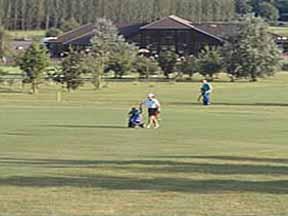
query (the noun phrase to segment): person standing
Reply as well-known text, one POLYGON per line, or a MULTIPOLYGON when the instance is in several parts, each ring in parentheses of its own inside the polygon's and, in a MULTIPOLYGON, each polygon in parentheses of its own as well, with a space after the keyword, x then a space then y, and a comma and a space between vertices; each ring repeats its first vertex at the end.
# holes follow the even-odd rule
POLYGON ((203 105, 207 106, 210 105, 211 101, 211 95, 213 88, 211 84, 206 80, 203 80, 202 83, 201 90, 200 88, 201 94, 203 105))
POLYGON ((158 119, 159 113, 160 115, 160 110, 161 106, 159 101, 157 100, 155 95, 151 93, 150 93, 145 100, 141 103, 141 107, 144 105, 148 110, 149 124, 148 122, 147 128, 151 128, 153 126, 154 128, 158 128, 160 127, 158 119))

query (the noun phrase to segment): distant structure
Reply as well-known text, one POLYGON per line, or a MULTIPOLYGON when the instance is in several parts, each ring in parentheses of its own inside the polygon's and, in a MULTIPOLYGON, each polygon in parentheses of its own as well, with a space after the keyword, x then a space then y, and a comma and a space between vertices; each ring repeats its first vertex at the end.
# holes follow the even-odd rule
MULTIPOLYGON (((119 32, 128 42, 132 42, 138 46, 141 49, 149 50, 153 54, 157 54, 163 50, 172 50, 176 52, 180 55, 198 55, 201 49, 205 46, 222 46, 227 40, 236 36, 239 32, 241 24, 239 23, 192 23, 192 22, 173 15, 172 15, 150 23, 144 23, 121 25, 118 26, 119 32)), ((47 46, 51 53, 52 57, 61 57, 66 50, 67 52, 70 46, 82 49, 88 49, 91 45, 91 39, 95 34, 95 26, 92 24, 87 24, 76 29, 61 35, 57 38, 46 41, 47 46)), ((273 36, 278 44, 284 47, 287 43, 286 38, 274 34, 273 36)))

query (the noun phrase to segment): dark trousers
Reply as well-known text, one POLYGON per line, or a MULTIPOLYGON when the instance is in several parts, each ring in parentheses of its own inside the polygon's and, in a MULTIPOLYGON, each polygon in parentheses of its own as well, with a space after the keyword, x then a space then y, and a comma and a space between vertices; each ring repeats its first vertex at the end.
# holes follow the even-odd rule
POLYGON ((204 95, 203 93, 203 105, 207 106, 208 105, 210 104, 210 94, 209 93, 205 93, 204 95))

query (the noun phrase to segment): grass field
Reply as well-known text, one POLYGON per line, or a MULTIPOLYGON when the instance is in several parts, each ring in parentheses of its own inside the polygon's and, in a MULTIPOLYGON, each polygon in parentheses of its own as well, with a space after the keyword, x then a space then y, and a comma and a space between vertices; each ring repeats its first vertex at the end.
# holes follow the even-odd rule
POLYGON ((17 30, 13 31, 9 31, 8 33, 11 38, 15 40, 24 39, 31 39, 37 41, 41 40, 44 36, 45 38, 45 30, 32 30, 26 31, 17 30))
POLYGON ((40 94, 35 96, 27 94, 28 90, 0 88, 0 216, 168 216, 288 216, 288 126, 288 75, 280 74, 275 78, 254 83, 243 82, 237 83, 214 83, 213 106, 203 107, 195 102, 198 94, 199 83, 160 83, 110 83, 107 88, 95 92, 87 87, 70 94, 63 93, 63 102, 56 103, 56 87, 43 85, 40 94), (126 129, 126 114, 129 107, 137 102, 149 92, 157 93, 162 103, 161 129, 126 129))
POLYGON ((281 27, 277 26, 279 27, 270 27, 270 31, 276 34, 277 34, 288 37, 288 27, 281 27))
POLYGON ((1 71, 8 74, 21 74, 22 72, 20 68, 19 67, 11 66, 6 66, 0 65, 0 71, 1 71))

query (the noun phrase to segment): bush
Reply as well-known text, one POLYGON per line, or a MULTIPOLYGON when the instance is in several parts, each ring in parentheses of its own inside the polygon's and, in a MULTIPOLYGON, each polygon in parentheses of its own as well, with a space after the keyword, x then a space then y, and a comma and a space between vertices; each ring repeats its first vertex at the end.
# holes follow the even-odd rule
POLYGON ((222 63, 223 58, 222 58, 221 54, 217 48, 213 47, 205 47, 201 52, 198 59, 199 66, 199 70, 200 74, 204 76, 208 76, 211 80, 212 79, 215 74, 220 73, 223 68, 223 61, 222 63))
POLYGON ((24 73, 25 74, 25 78, 30 81, 33 94, 38 92, 38 85, 40 80, 43 76, 46 71, 47 68, 50 64, 50 59, 48 53, 48 52, 45 47, 39 44, 32 44, 30 48, 28 48, 22 56, 20 56, 17 63, 20 68, 24 73))
POLYGON ((288 60, 283 60, 281 63, 281 70, 283 71, 287 71, 288 73, 288 60))
POLYGON ((239 35, 235 37, 233 41, 224 47, 225 64, 226 70, 230 75, 236 78, 249 78, 253 81, 257 81, 258 77, 272 76, 279 68, 279 64, 281 59, 281 53, 275 42, 271 36, 269 32, 268 25, 259 17, 248 16, 244 18, 244 23, 241 27, 239 35))
POLYGON ((163 71, 166 78, 169 78, 169 75, 174 72, 175 72, 175 68, 177 63, 178 56, 175 52, 171 51, 162 51, 159 56, 158 63, 159 61, 159 65, 163 71))
POLYGON ((137 55, 136 60, 133 64, 133 68, 135 72, 139 73, 140 77, 148 79, 151 75, 154 75, 160 72, 161 70, 157 62, 154 60, 150 58, 148 58, 144 56, 138 56, 137 55))
POLYGON ((45 36, 48 37, 55 37, 59 36, 62 32, 60 29, 56 28, 51 28, 48 30, 47 31, 45 36))
POLYGON ((73 18, 72 18, 68 20, 63 22, 60 27, 60 28, 63 32, 67 32, 79 27, 81 25, 73 18))
POLYGON ((0 84, 4 83, 5 79, 4 76, 7 75, 7 71, 6 73, 1 67, 0 70, 0 84))
POLYGON ((193 75, 199 71, 199 67, 198 60, 195 56, 189 56, 181 58, 181 62, 177 65, 178 67, 178 69, 181 73, 189 75, 190 79, 191 79, 193 75))

